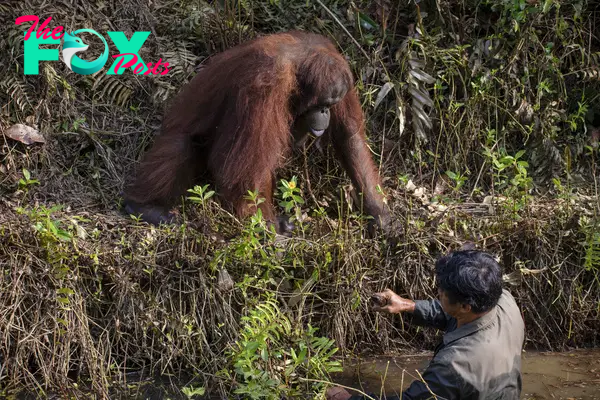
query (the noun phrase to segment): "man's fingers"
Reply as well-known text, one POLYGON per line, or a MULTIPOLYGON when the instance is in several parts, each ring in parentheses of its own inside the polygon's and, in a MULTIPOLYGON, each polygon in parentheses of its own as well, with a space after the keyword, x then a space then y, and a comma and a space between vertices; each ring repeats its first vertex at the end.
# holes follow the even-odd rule
POLYGON ((376 293, 376 295, 378 295, 387 299, 391 299, 395 294, 393 291, 388 288, 387 288, 382 292, 376 293))
POLYGON ((391 312, 390 307, 390 305, 387 305, 382 307, 378 306, 374 306, 373 309, 374 311, 390 313, 391 312))

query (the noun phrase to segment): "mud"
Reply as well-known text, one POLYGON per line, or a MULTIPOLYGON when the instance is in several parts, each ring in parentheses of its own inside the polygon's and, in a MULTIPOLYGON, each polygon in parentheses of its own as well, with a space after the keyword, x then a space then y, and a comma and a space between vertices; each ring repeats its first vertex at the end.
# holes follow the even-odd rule
MULTIPOLYGON (((600 349, 580 350, 562 353, 524 352, 522 360, 523 389, 521 399, 537 400, 546 399, 600 399, 600 349)), ((344 372, 337 374, 332 378, 338 383, 350 387, 357 388, 362 392, 380 395, 384 393, 388 395, 400 394, 402 390, 408 387, 412 381, 419 378, 417 371, 422 372, 426 366, 432 354, 428 353, 419 355, 391 357, 380 357, 363 360, 346 364, 344 372)))

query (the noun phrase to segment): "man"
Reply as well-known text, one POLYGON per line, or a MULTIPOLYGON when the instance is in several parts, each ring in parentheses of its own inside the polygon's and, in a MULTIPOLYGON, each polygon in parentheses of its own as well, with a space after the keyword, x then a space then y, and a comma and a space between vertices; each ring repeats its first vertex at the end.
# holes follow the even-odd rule
MULTIPOLYGON (((445 331, 442 342, 436 347, 432 360, 422 376, 423 380, 416 380, 402 394, 402 399, 519 399, 521 391, 521 353, 524 340, 524 325, 518 306, 510 293, 502 288, 502 274, 500 266, 490 254, 480 251, 469 250, 454 252, 437 260, 436 271, 439 300, 422 300, 414 301, 402 298, 389 289, 377 294, 382 305, 373 307, 377 311, 395 314, 408 312, 414 324, 434 327, 445 331)), ((346 390, 335 387, 328 391, 327 398, 333 400, 364 399, 359 396, 351 396, 346 390)))

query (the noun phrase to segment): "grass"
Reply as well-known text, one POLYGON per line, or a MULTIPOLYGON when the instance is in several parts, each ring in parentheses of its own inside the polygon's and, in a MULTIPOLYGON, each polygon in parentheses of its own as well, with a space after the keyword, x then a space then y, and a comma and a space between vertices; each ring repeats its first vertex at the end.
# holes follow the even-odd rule
POLYGON ((179 395, 208 392, 223 395, 250 389, 271 396, 322 392, 339 355, 396 353, 432 348, 438 335, 404 324, 401 317, 384 317, 368 311, 369 294, 387 287, 406 297, 435 297, 434 258, 469 240, 499 256, 507 282, 522 308, 526 323, 528 348, 554 350, 598 345, 600 298, 598 228, 598 152, 591 133, 598 125, 598 40, 594 35, 599 13, 594 3, 548 1, 522 7, 511 1, 414 3, 320 1, 315 3, 243 2, 221 10, 199 1, 168 1, 160 9, 143 2, 75 2, 72 9, 47 5, 42 11, 70 30, 85 26, 97 30, 153 30, 140 55, 146 60, 168 59, 174 69, 165 77, 74 75, 62 63, 42 62, 40 76, 22 75, 22 28, 14 25, 14 19, 40 7, 35 0, 0 6, 0 23, 8 28, 0 41, 0 51, 8 56, 7 71, 0 79, 0 131, 20 122, 35 127, 46 136, 46 144, 25 145, 1 135, 0 148, 0 393, 10 394, 23 389, 65 397, 92 393, 101 398, 128 390, 131 374, 170 376, 186 388, 179 395), (276 239, 266 233, 260 217, 240 222, 220 208, 209 187, 197 188, 179 209, 188 224, 156 228, 120 214, 119 194, 131 169, 158 129, 165 105, 205 57, 258 34, 294 28, 310 29, 331 36, 351 62, 367 116, 369 137, 393 214, 404 228, 395 247, 383 238, 365 239, 364 223, 353 202, 348 180, 327 151, 298 152, 280 175, 279 207, 297 216, 300 228, 293 239, 276 239))

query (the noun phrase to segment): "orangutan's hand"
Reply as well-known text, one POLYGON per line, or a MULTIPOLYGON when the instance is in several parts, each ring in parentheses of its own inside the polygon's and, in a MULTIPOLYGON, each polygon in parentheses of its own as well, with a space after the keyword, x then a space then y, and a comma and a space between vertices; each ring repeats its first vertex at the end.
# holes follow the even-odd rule
POLYGON ((334 387, 329 388, 326 393, 326 399, 329 400, 346 400, 350 398, 351 394, 345 389, 341 387, 334 386, 334 387))
POLYGON ((389 289, 387 289, 383 292, 374 294, 371 299, 373 306, 372 306, 375 311, 383 312, 393 314, 397 314, 403 312, 413 312, 415 308, 415 302, 411 300, 402 298, 389 289))

